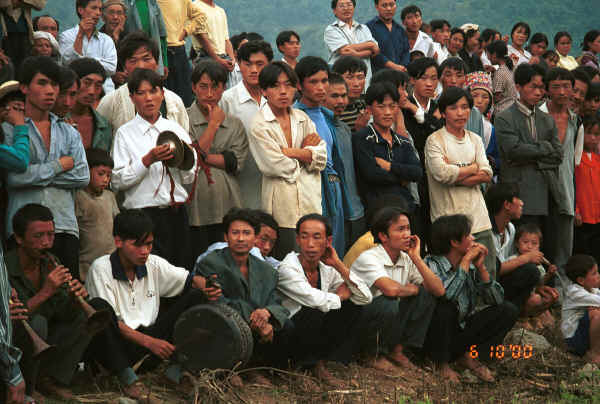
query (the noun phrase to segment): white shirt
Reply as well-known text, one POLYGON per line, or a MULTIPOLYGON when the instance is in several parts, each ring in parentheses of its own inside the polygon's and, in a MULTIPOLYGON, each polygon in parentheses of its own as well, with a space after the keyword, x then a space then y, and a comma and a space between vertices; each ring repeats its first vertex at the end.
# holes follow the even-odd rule
POLYGON ((128 209, 150 207, 165 207, 170 205, 171 201, 170 193, 171 187, 170 180, 166 171, 168 169, 172 176, 175 184, 174 197, 175 202, 186 202, 188 195, 182 184, 188 184, 193 182, 195 172, 196 160, 192 169, 185 171, 173 168, 167 168, 159 162, 154 163, 147 167, 142 163, 142 159, 156 144, 160 132, 171 131, 188 144, 192 143, 189 134, 175 122, 160 117, 155 123, 151 124, 140 116, 136 114, 135 118, 117 130, 114 140, 112 153, 114 161, 112 181, 113 188, 118 191, 124 191, 125 198, 122 206, 128 209))
MULTIPOLYGON (((195 0, 194 5, 201 9, 206 16, 206 24, 208 32, 208 38, 217 55, 222 55, 226 54, 226 41, 229 40, 229 36, 227 16, 224 9, 215 4, 214 7, 207 4, 201 0, 195 0)), ((195 49, 199 49, 202 47, 193 35, 192 37, 192 43, 195 49)))
POLYGON ((79 31, 79 25, 74 27, 61 33, 59 37, 59 45, 64 65, 68 65, 72 61, 76 59, 87 57, 95 59, 102 65, 106 73, 107 77, 103 87, 106 94, 114 91, 115 87, 110 77, 115 74, 117 66, 117 53, 114 42, 111 37, 96 30, 88 40, 87 34, 83 36, 82 53, 76 52, 73 46, 79 31))
MULTIPOLYGON (((340 285, 345 282, 339 273, 332 267, 319 262, 319 269, 321 281, 320 289, 313 288, 307 278, 298 257, 298 253, 291 252, 282 261, 278 269, 278 289, 282 296, 282 303, 290 312, 290 319, 304 306, 326 312, 341 308, 341 300, 335 292, 340 285)), ((357 305, 366 305, 372 301, 372 296, 367 286, 356 275, 350 274, 351 283, 346 283, 352 293, 350 300, 357 305)))
POLYGON ((112 306, 118 319, 131 328, 136 329, 141 326, 147 327, 153 324, 157 319, 161 297, 171 297, 180 294, 185 287, 189 272, 183 268, 175 267, 161 257, 154 255, 149 255, 146 265, 136 268, 136 276, 133 281, 127 280, 118 257, 115 252, 113 255, 105 255, 95 260, 89 270, 86 280, 86 288, 91 298, 99 297, 105 300, 112 306))
POLYGON ((422 52, 427 57, 432 57, 434 52, 433 51, 433 41, 431 37, 427 34, 422 31, 419 31, 417 38, 411 50, 411 52, 418 50, 422 52))
POLYGON ((431 47, 431 57, 435 57, 433 56, 437 54, 436 58, 435 56, 438 65, 440 65, 448 58, 449 54, 449 53, 446 47, 437 42, 432 42, 431 47))
POLYGON ((401 285, 405 285, 409 283, 419 285, 423 283, 423 278, 416 266, 405 252, 400 252, 398 259, 394 264, 386 251, 380 243, 378 245, 362 253, 354 262, 351 267, 351 272, 356 274, 370 289, 374 299, 382 294, 381 290, 374 285, 377 280, 381 278, 389 278, 395 281, 401 285))
POLYGON ((565 338, 569 338, 573 337, 577 329, 579 321, 585 313, 588 307, 600 307, 600 289, 594 288, 590 293, 579 284, 573 283, 567 287, 563 301, 561 326, 561 330, 565 338))
POLYGON ((496 231, 492 231, 492 236, 496 252, 496 256, 502 264, 509 259, 513 255, 514 247, 514 239, 516 231, 514 226, 510 221, 505 227, 503 234, 497 233, 496 231))
MULTIPOLYGON (((237 85, 224 92, 219 104, 227 116, 233 116, 241 120, 246 131, 246 135, 249 136, 253 121, 260 108, 266 104, 266 100, 261 94, 260 104, 255 101, 249 93, 243 82, 239 82, 237 85)), ((249 153, 244 164, 244 169, 239 173, 238 180, 242 197, 242 203, 244 207, 254 209, 261 209, 261 197, 262 175, 257 165, 253 154, 249 153)))
POLYGON ((507 45, 508 51, 508 56, 515 55, 518 57, 518 61, 514 65, 515 68, 519 65, 523 63, 528 63, 532 56, 527 50, 523 50, 524 54, 514 48, 511 44, 507 45))

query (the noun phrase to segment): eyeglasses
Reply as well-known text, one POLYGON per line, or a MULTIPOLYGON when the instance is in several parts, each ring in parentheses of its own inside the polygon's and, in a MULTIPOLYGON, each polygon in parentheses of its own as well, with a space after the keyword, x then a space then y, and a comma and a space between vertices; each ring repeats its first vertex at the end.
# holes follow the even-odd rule
POLYGON ((342 9, 350 9, 354 8, 354 4, 350 2, 351 3, 339 3, 337 4, 337 8, 342 9))

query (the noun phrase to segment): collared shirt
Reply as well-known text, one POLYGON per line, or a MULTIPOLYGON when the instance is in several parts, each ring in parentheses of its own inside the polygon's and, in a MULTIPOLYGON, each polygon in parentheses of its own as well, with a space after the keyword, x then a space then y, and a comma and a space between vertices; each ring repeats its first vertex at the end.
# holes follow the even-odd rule
MULTIPOLYGON (((104 96, 95 110, 101 115, 107 119, 112 128, 113 136, 115 135, 117 130, 122 126, 133 119, 136 115, 135 107, 130 96, 127 84, 125 83, 115 91, 104 96)), ((186 108, 181 98, 173 92, 163 87, 164 95, 164 104, 166 107, 166 119, 174 121, 180 125, 186 132, 189 131, 189 121, 186 108)))
POLYGON ((515 68, 519 65, 523 63, 528 63, 532 56, 531 53, 524 49, 523 48, 523 53, 522 53, 518 50, 511 45, 513 44, 508 44, 510 45, 507 45, 508 52, 508 56, 516 56, 518 59, 516 63, 514 65, 515 68))
POLYGON ((406 67, 410 62, 410 48, 406 32, 403 27, 394 20, 392 20, 392 27, 390 31, 384 22, 377 16, 366 24, 370 30, 373 37, 377 42, 380 49, 380 53, 372 59, 374 72, 386 67, 385 64, 389 61, 406 67))
POLYGON ((362 253, 354 262, 351 268, 351 272, 356 274, 359 278, 363 280, 370 289, 374 299, 382 294, 381 290, 374 283, 381 278, 389 278, 403 286, 409 284, 419 285, 423 283, 423 278, 416 266, 407 254, 401 251, 396 262, 392 261, 389 255, 382 245, 380 244, 362 253))
POLYGON ((68 65, 73 60, 85 57, 89 57, 95 59, 100 62, 106 72, 107 78, 103 86, 105 93, 109 93, 115 90, 114 84, 110 77, 115 74, 117 66, 117 54, 114 42, 110 36, 95 30, 89 38, 87 35, 83 35, 82 54, 75 51, 74 46, 79 30, 79 25, 60 33, 59 40, 60 51, 65 65, 68 65))
MULTIPOLYGON (((248 150, 248 142, 243 125, 240 120, 232 116, 227 116, 221 124, 207 153, 223 155, 225 162, 225 169, 211 167, 212 184, 208 184, 206 175, 200 171, 197 181, 195 194, 188 208, 190 226, 202 226, 221 223, 224 215, 232 208, 242 206, 241 194, 237 178, 238 174, 243 170, 248 150)), ((191 130, 190 135, 193 141, 198 141, 203 135, 208 126, 208 122, 196 103, 193 103, 188 110, 191 130)))
MULTIPOLYGON (((329 57, 328 64, 333 65, 341 55, 339 53, 340 48, 349 45, 369 42, 378 43, 373 37, 370 30, 365 24, 361 24, 353 20, 351 28, 345 23, 338 19, 325 28, 324 35, 324 40, 329 52, 329 57)), ((370 58, 362 58, 367 67, 365 90, 369 86, 372 75, 371 63, 370 58)))
MULTIPOLYGON (((259 259, 266 262, 270 265, 275 269, 277 269, 280 263, 280 261, 270 256, 264 257, 258 247, 252 247, 249 253, 259 259)), ((196 263, 197 264, 205 258, 212 252, 217 250, 221 250, 229 247, 228 242, 217 242, 210 245, 205 252, 198 256, 196 263)))
POLYGON ((576 69, 579 65, 579 64, 576 59, 572 56, 568 55, 564 56, 557 52, 555 52, 559 55, 559 60, 557 64, 557 67, 561 67, 571 71, 572 70, 576 69))
POLYGON ((433 41, 431 37, 423 31, 419 31, 417 38, 413 46, 410 50, 410 52, 416 51, 420 51, 427 57, 431 57, 433 54, 432 49, 433 41))
POLYGON ((561 326, 562 333, 565 338, 569 338, 573 337, 577 329, 580 320, 590 307, 596 308, 600 308, 600 289, 596 288, 589 291, 577 283, 574 283, 569 285, 566 289, 562 307, 561 326))
POLYGON ((332 267, 319 262, 320 288, 315 288, 310 284, 299 259, 299 253, 292 252, 287 255, 278 268, 279 281, 277 287, 283 298, 283 304, 290 312, 291 318, 305 306, 325 312, 341 308, 341 299, 336 293, 337 289, 344 281, 352 293, 350 300, 357 305, 365 305, 371 303, 372 297, 368 287, 356 274, 350 273, 350 282, 345 282, 339 273, 332 267))
POLYGON ((325 141, 327 150, 327 160, 326 169, 328 174, 337 174, 334 168, 333 158, 334 136, 331 132, 320 105, 319 107, 310 108, 300 102, 298 102, 293 106, 304 111, 311 119, 315 125, 317 130, 317 134, 325 141))
MULTIPOLYGON (((259 111, 267 102, 265 98, 261 95, 260 102, 256 102, 249 93, 244 83, 240 82, 235 86, 224 92, 221 101, 218 103, 226 115, 238 118, 244 126, 246 134, 249 137, 253 121, 259 111)), ((254 209, 261 209, 261 197, 262 175, 256 163, 255 156, 251 153, 247 156, 244 169, 238 177, 242 198, 242 203, 244 207, 254 209)))
POLYGON ((187 132, 176 123, 160 117, 153 125, 137 114, 134 119, 121 127, 116 133, 113 150, 114 166, 112 180, 112 184, 115 190, 124 191, 124 197, 123 207, 128 209, 150 207, 165 207, 171 204, 171 186, 167 170, 171 173, 174 181, 174 201, 178 203, 185 202, 189 195, 182 184, 188 184, 193 182, 196 164, 188 171, 184 171, 174 168, 167 168, 164 164, 157 162, 147 167, 143 164, 142 159, 156 144, 159 134, 164 131, 172 131, 185 142, 191 144, 191 139, 187 132))
POLYGON ((444 297, 457 305, 459 313, 459 324, 463 329, 466 323, 465 319, 473 312, 478 301, 480 296, 485 304, 497 305, 502 303, 504 299, 504 292, 502 286, 492 279, 486 283, 482 282, 479 275, 479 271, 471 264, 468 273, 459 267, 453 269, 452 265, 445 256, 429 255, 425 257, 425 263, 442 281, 446 292, 444 297))
POLYGON ((515 100, 515 104, 520 112, 525 116, 528 129, 531 136, 534 140, 537 140, 537 131, 535 121, 536 108, 531 109, 523 104, 520 100, 515 100))
POLYGON ((226 85, 226 89, 229 89, 237 85, 242 82, 243 78, 239 64, 235 62, 233 71, 229 72, 228 80, 227 81, 226 85))
MULTIPOLYGON (((90 147, 94 148, 98 148, 106 151, 110 153, 113 139, 112 127, 106 118, 101 115, 94 109, 90 108, 91 113, 93 122, 93 126, 92 143, 90 147)), ((66 119, 71 118, 70 112, 65 118, 66 119)))
MULTIPOLYGON (((80 135, 74 128, 50 112, 49 116, 51 139, 49 152, 46 147, 43 139, 33 121, 29 118, 25 119, 29 135, 29 141, 30 163, 23 173, 11 172, 7 173, 8 203, 6 221, 6 235, 10 236, 13 232, 12 225, 12 218, 16 211, 24 205, 30 203, 38 203, 49 208, 52 212, 54 217, 55 231, 59 233, 66 233, 78 236, 78 229, 74 206, 74 194, 77 189, 87 186, 89 182, 89 169, 80 135), (71 156, 74 161, 74 167, 70 170, 64 171, 59 161, 62 156, 71 156)), ((12 145, 15 138, 12 126, 5 121, 3 128, 6 137, 4 142, 8 145, 12 145)))
POLYGON ((11 296, 11 286, 8 279, 8 274, 1 245, 0 247, 0 380, 6 384, 13 386, 17 385, 23 381, 23 376, 20 370, 19 363, 21 356, 21 352, 13 343, 13 335, 12 320, 10 319, 9 300, 11 296))
MULTIPOLYGON (((449 56, 449 52, 447 48, 439 43, 437 42, 432 42, 431 47, 431 53, 432 53, 431 57, 434 57, 439 65, 445 61, 449 56)), ((482 59, 483 61, 483 56, 482 59)))
POLYGON ((496 256, 501 263, 508 261, 513 254, 514 250, 514 240, 516 231, 514 226, 511 222, 507 223, 503 232, 499 233, 497 228, 493 217, 490 219, 492 223, 492 236, 496 252, 496 256))
POLYGON ((348 218, 350 221, 361 219, 364 215, 364 207, 359 194, 355 168, 354 156, 352 146, 352 135, 350 129, 347 124, 336 118, 334 121, 338 147, 341 154, 341 158, 344 163, 344 179, 345 179, 348 191, 348 196, 352 208, 352 212, 348 218))
POLYGON ((327 159, 326 143, 322 140, 317 146, 308 146, 303 148, 312 151, 312 162, 308 165, 301 164, 298 160, 286 156, 281 152, 282 147, 302 148, 302 143, 306 136, 317 131, 314 124, 304 112, 293 108, 289 109, 292 145, 287 144, 286 137, 269 105, 265 104, 255 118, 249 138, 250 149, 263 176, 262 181, 262 209, 273 216, 281 228, 295 228, 297 221, 307 213, 322 213, 321 198, 321 180, 320 173, 325 167, 327 159))
MULTIPOLYGON (((226 54, 226 43, 229 39, 229 34, 227 18, 225 10, 217 5, 211 6, 201 0, 197 0, 193 3, 206 15, 206 25, 208 33, 208 38, 217 55, 221 55, 226 54)), ((198 41, 192 36, 192 43, 195 49, 201 49, 202 47, 198 41)))
POLYGON ((167 42, 168 46, 181 46, 185 45, 185 41, 179 39, 181 33, 184 28, 189 36, 207 33, 207 25, 206 16, 197 5, 200 4, 189 0, 157 0, 163 16, 167 33, 167 42))
POLYGON ((135 278, 131 281, 126 276, 117 252, 103 256, 95 260, 90 268, 86 282, 86 288, 91 298, 99 297, 105 300, 112 306, 119 321, 124 322, 129 328, 136 329, 141 326, 147 327, 152 325, 157 319, 161 297, 172 297, 180 294, 191 281, 190 273, 183 268, 174 266, 164 259, 155 255, 150 254, 144 266, 135 267, 135 278))
POLYGON ((492 76, 493 92, 498 100, 494 105, 494 113, 497 114, 503 111, 513 104, 513 102, 519 98, 519 95, 516 88, 513 77, 513 72, 504 64, 499 66, 497 70, 493 72, 492 76), (498 97, 497 94, 501 94, 498 97))
POLYGON ((140 30, 145 32, 159 45, 159 53, 157 71, 160 75, 164 74, 164 67, 168 65, 166 50, 166 42, 167 32, 161 10, 156 0, 124 0, 127 7, 127 16, 124 28, 126 32, 132 32, 140 30))

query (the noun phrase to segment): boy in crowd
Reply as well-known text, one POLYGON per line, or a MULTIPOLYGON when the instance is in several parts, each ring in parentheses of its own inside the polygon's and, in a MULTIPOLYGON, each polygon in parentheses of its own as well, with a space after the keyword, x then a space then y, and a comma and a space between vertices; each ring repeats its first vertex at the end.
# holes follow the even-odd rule
POLYGON ((274 62, 263 69, 259 77, 260 86, 267 101, 255 118, 249 137, 250 149, 262 174, 262 209, 273 216, 280 226, 279 240, 275 254, 276 258, 281 259, 295 247, 295 223, 305 214, 322 211, 321 200, 321 183, 320 172, 325 169, 327 161, 327 152, 326 143, 317 135, 315 125, 304 112, 291 107, 298 82, 296 73, 284 62, 274 62))
POLYGON ((421 30, 423 23, 421 9, 415 5, 410 5, 403 8, 401 12, 401 19, 407 33, 411 53, 412 51, 421 51, 425 57, 431 57, 433 53, 432 50, 432 46, 433 42, 430 36, 421 30))
POLYGON ((78 75, 72 69, 65 67, 60 67, 59 80, 59 93, 52 108, 52 113, 61 118, 68 116, 75 105, 80 85, 80 81, 78 75))
POLYGON ((566 290, 562 310, 562 317, 561 330, 569 350, 584 358, 588 362, 600 364, 600 349, 598 345, 600 341, 600 276, 598 272, 598 266, 594 258, 588 255, 576 255, 569 258, 566 268, 566 275, 573 282, 566 290))
POLYGON ((294 31, 284 31, 279 33, 276 39, 277 48, 281 52, 283 56, 282 61, 288 64, 295 69, 297 62, 301 49, 301 44, 299 35, 294 31))
POLYGON ((160 111, 164 96, 161 77, 154 70, 144 69, 136 69, 129 77, 128 87, 131 99, 137 112, 135 118, 119 128, 115 136, 113 150, 114 166, 112 183, 115 190, 124 192, 123 207, 129 209, 143 209, 153 220, 155 227, 154 233, 156 254, 181 267, 189 267, 191 264, 188 215, 184 206, 188 199, 188 193, 182 184, 191 184, 194 179, 196 163, 194 151, 194 164, 190 169, 168 168, 162 162, 173 157, 169 144, 156 145, 159 134, 165 131, 172 131, 185 143, 190 144, 191 140, 188 132, 175 122, 162 117, 160 111))
POLYGON ((586 95, 585 101, 584 101, 581 115, 585 117, 594 115, 599 117, 600 105, 600 82, 592 82, 586 95))
POLYGON ((285 257, 277 271, 279 275, 278 291, 283 297, 283 305, 289 310, 294 327, 287 327, 282 333, 283 344, 288 354, 301 365, 311 367, 315 376, 331 386, 341 388, 345 384, 329 372, 325 364, 326 360, 349 363, 359 344, 358 337, 360 331, 357 325, 362 310, 361 305, 368 305, 372 298, 369 288, 343 264, 332 245, 332 230, 326 217, 316 214, 308 214, 299 219, 296 228, 296 237, 300 252, 291 252, 285 257))
POLYGON ((348 90, 348 97, 349 101, 344 111, 340 114, 339 119, 350 127, 352 132, 362 129, 367 125, 371 117, 366 109, 366 105, 363 98, 363 93, 365 89, 367 66, 360 58, 352 56, 343 56, 338 59, 332 67, 332 71, 342 76, 346 82, 348 90))
MULTIPOLYGON (((159 50, 157 43, 146 34, 142 32, 133 32, 125 37, 119 45, 119 62, 128 78, 137 68, 155 70, 158 68, 159 50)), ((129 92, 127 82, 119 88, 103 97, 97 107, 97 112, 107 119, 112 128, 114 136, 121 126, 135 118, 136 110, 129 92)), ((161 115, 168 120, 174 121, 187 131, 189 131, 189 122, 186 109, 180 97, 170 90, 163 88, 161 83, 161 89, 164 94, 164 102, 160 107, 161 115)))
POLYGON ((344 164, 344 177, 347 188, 351 211, 345 220, 345 232, 344 236, 345 244, 345 251, 347 251, 354 243, 366 230, 365 215, 365 210, 358 191, 352 142, 352 134, 348 125, 339 119, 348 105, 348 87, 343 77, 335 72, 329 72, 329 86, 324 104, 329 110, 333 112, 333 123, 340 153, 344 164))
POLYGON ((113 234, 113 219, 120 212, 114 195, 108 188, 110 184, 111 176, 114 163, 107 151, 101 149, 89 148, 86 153, 90 174, 90 181, 87 187, 76 192, 75 200, 75 214, 77 218, 80 236, 79 262, 81 278, 84 282, 89 268, 96 258, 113 252, 115 248, 113 234))
POLYGON ((97 112, 94 107, 102 91, 102 83, 104 82, 106 75, 102 66, 97 60, 90 58, 82 58, 73 61, 69 66, 78 76, 80 84, 75 104, 70 112, 70 117, 81 136, 83 145, 86 150, 92 147, 101 149, 110 152, 112 143, 112 128, 106 119, 97 112))
POLYGON ((582 110, 585 99, 591 83, 590 78, 587 72, 580 67, 571 71, 574 79, 569 106, 571 110, 578 115, 580 116, 584 115, 582 110))
POLYGON ((432 37, 433 41, 432 46, 432 57, 437 61, 438 65, 442 63, 447 59, 449 54, 447 49, 448 43, 450 36, 451 25, 447 20, 441 19, 433 20, 430 23, 432 31, 432 37))
POLYGON ((372 360, 372 367, 389 372, 395 372, 395 365, 405 368, 415 368, 410 360, 405 356, 404 351, 407 347, 422 348, 436 302, 434 298, 442 296, 446 293, 442 282, 423 261, 420 255, 421 246, 419 237, 411 234, 410 222, 406 213, 398 208, 387 207, 381 210, 376 214, 370 229, 377 246, 362 253, 352 265, 351 271, 362 279, 371 290, 373 302, 364 308, 364 317, 381 335, 384 349, 388 349, 388 353, 372 360))
POLYGON ((193 258, 195 258, 207 249, 209 245, 222 240, 223 232, 221 221, 226 212, 235 207, 240 208, 243 204, 237 176, 242 171, 248 152, 248 143, 243 124, 238 118, 227 116, 218 105, 225 90, 228 74, 226 69, 212 59, 204 59, 196 65, 192 74, 192 88, 197 100, 188 110, 191 130, 190 137, 206 155, 204 160, 210 168, 211 184, 206 175, 199 175, 196 184, 197 191, 187 209, 190 217, 190 226, 193 258))

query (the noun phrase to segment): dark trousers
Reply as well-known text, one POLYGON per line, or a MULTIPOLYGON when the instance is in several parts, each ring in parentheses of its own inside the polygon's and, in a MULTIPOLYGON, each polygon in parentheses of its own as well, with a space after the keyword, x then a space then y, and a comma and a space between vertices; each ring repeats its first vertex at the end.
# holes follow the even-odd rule
POLYGON ((166 83, 166 87, 180 96, 187 108, 193 103, 193 94, 191 86, 191 67, 186 53, 185 46, 172 46, 168 47, 167 52, 169 71, 166 83))
POLYGON ((56 233, 53 246, 49 251, 59 259, 61 264, 68 268, 72 276, 80 280, 79 267, 79 239, 73 235, 65 233, 56 233))
POLYGON ((363 307, 356 305, 349 301, 344 301, 340 309, 330 311, 325 313, 320 310, 304 307, 291 318, 291 323, 278 334, 279 339, 278 343, 282 346, 281 350, 287 353, 284 357, 289 357, 300 366, 309 367, 314 366, 318 360, 327 360, 348 363, 352 360, 352 355, 358 351, 359 339, 351 336, 356 335, 358 322, 363 307))
POLYGON ((283 260, 286 256, 288 254, 293 251, 297 251, 298 247, 296 243, 296 233, 294 228, 280 228, 277 242, 273 250, 272 255, 278 260, 283 260))
MULTIPOLYGON (((19 69, 24 59, 30 55, 31 51, 31 43, 28 33, 11 32, 2 39, 2 47, 5 53, 11 60, 16 69, 19 69)), ((5 15, 4 18, 10 18, 5 15)))
POLYGON ((600 246, 600 223, 592 224, 584 223, 580 226, 575 227, 575 231, 574 254, 583 254, 592 255, 596 260, 596 262, 600 262, 600 249, 597 247, 600 246))
POLYGON ((209 246, 216 242, 224 241, 223 233, 224 233, 222 224, 217 224, 202 226, 191 226, 190 228, 191 250, 194 263, 199 255, 205 252, 209 246))
POLYGON ((167 208, 144 208, 143 210, 149 215, 153 222, 154 226, 153 232, 154 238, 153 253, 165 259, 173 265, 185 268, 189 270, 193 268, 192 258, 190 248, 189 224, 187 212, 184 207, 169 207, 167 208))
POLYGON ((504 298, 512 303, 521 311, 524 305, 534 289, 538 285, 540 278, 540 272, 535 264, 528 263, 499 278, 499 282, 502 286, 504 290, 504 298))
MULTIPOLYGON (((162 360, 143 347, 123 338, 120 333, 112 333, 108 335, 99 332, 92 341, 86 353, 87 359, 93 359, 112 372, 117 373, 121 370, 131 366, 147 354, 151 355, 142 365, 142 370, 151 370, 160 364, 162 360)), ((159 311, 159 315, 155 323, 147 327, 139 326, 137 331, 152 337, 173 342, 172 336, 175 324, 180 315, 189 308, 196 305, 207 303, 204 293, 199 290, 192 289, 174 300, 173 304, 166 311, 159 311)), ((117 319, 113 309, 107 304, 106 308, 112 312, 112 326, 118 327, 117 319)))
POLYGON ((345 220, 345 252, 347 252, 353 245, 367 230, 366 222, 366 218, 364 216, 360 218, 355 220, 345 220))
POLYGON ((502 304, 488 307, 467 317, 464 329, 459 326, 459 314, 456 304, 441 297, 438 302, 431 321, 424 347, 424 351, 435 363, 449 363, 457 359, 467 351, 471 346, 475 346, 481 360, 489 357, 490 347, 502 344, 504 337, 517 320, 519 312, 515 305, 505 300, 502 304))

